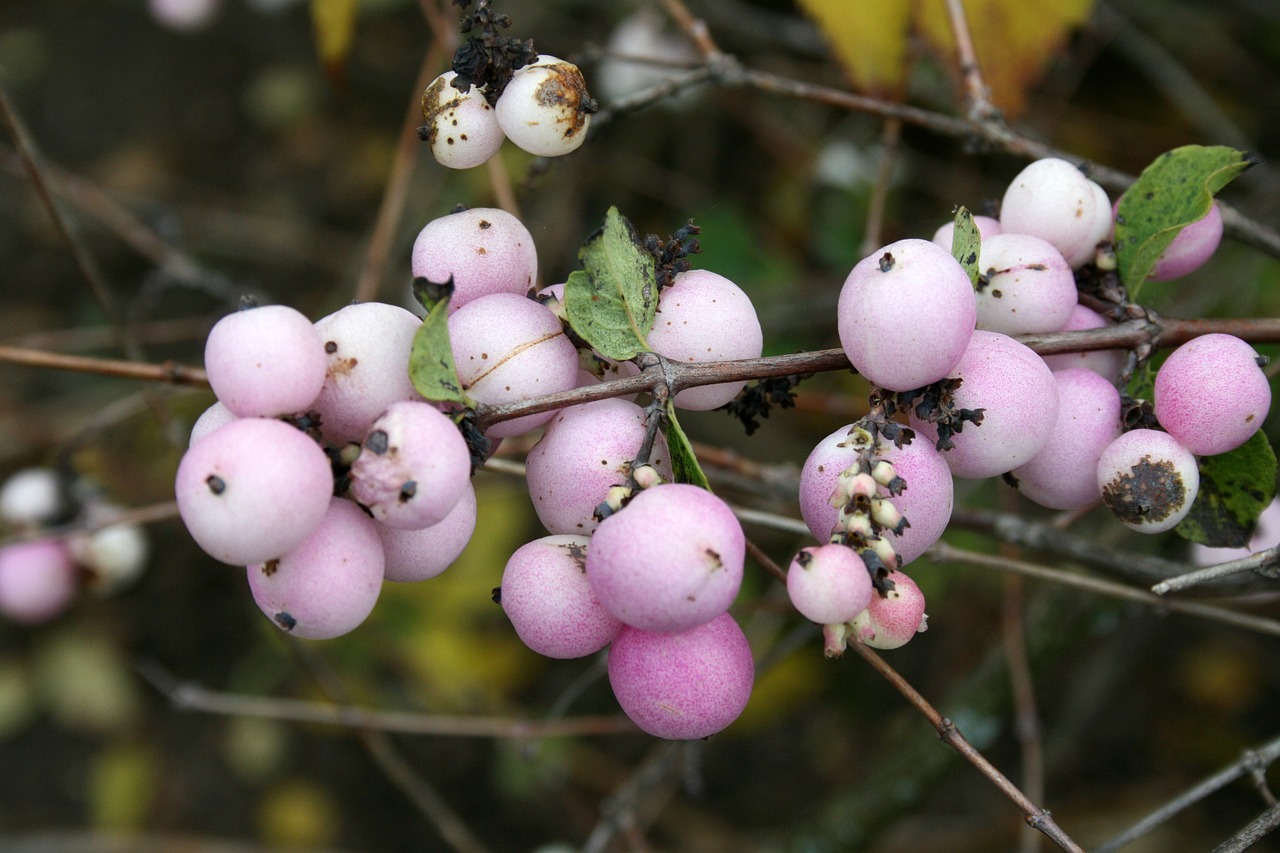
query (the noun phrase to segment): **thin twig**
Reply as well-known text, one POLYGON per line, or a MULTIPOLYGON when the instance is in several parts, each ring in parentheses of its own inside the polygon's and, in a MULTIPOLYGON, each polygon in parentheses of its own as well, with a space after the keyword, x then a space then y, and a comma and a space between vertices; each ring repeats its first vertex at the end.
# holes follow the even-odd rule
POLYGON ((1028 824, 1041 832, 1064 850, 1085 853, 1055 822, 1048 811, 1038 806, 1006 777, 966 740, 952 721, 944 717, 879 655, 862 643, 852 643, 851 647, 906 698, 933 726, 943 741, 959 753, 985 776, 1022 811, 1028 824))
POLYGON ((631 831, 635 827, 643 799, 668 784, 679 767, 678 757, 687 744, 676 741, 661 741, 654 746, 632 774, 608 797, 601 803, 601 816, 581 847, 583 853, 603 853, 618 833, 631 831))
POLYGON ((1280 825, 1280 803, 1270 807, 1236 834, 1215 849, 1212 853, 1241 853, 1251 847, 1280 825))
MULTIPOLYGON (((1001 633, 1004 651, 1009 666, 1010 682, 1014 700, 1014 727, 1020 748, 1022 784, 1029 798, 1036 802, 1043 801, 1045 794, 1044 753, 1041 737, 1041 728, 1025 633, 1023 578, 1010 573, 1003 578, 1001 633)), ((1028 826, 1021 834, 1019 846, 1022 853, 1034 853, 1039 849, 1041 836, 1028 826)))
POLYGON ((416 127, 422 122, 421 93, 435 76, 446 51, 437 37, 423 59, 400 129, 394 157, 354 295, 355 301, 368 301, 376 298, 382 284, 391 250, 412 181, 413 171, 423 147, 415 132, 416 127))
POLYGON ((861 255, 868 255, 884 244, 882 238, 884 213, 886 209, 891 181, 898 159, 898 150, 901 139, 902 123, 894 118, 884 122, 881 134, 881 151, 877 166, 875 180, 867 207, 866 219, 861 250, 861 255))
POLYGON ((1146 834, 1184 810, 1237 780, 1256 771, 1265 769, 1280 758, 1280 736, 1262 746, 1246 751, 1239 760, 1217 772, 1162 805, 1119 834, 1098 846, 1092 853, 1113 853, 1146 834))
POLYGON ((1231 576, 1248 572, 1255 572, 1271 579, 1277 578, 1277 566, 1280 566, 1280 545, 1248 556, 1207 567, 1169 578, 1152 586, 1152 592, 1159 595, 1190 588, 1231 576))
POLYGON ((548 720, 501 717, 458 716, 370 710, 356 706, 247 695, 210 690, 196 683, 181 681, 154 662, 145 662, 137 666, 138 672, 177 708, 219 715, 254 717, 302 723, 329 724, 349 728, 432 736, 508 739, 629 734, 636 732, 634 724, 623 715, 582 716, 548 720))
POLYGON ((945 0, 952 34, 956 41, 958 66, 964 85, 969 119, 977 125, 992 122, 1002 123, 1002 114, 990 101, 990 90, 983 77, 965 12, 961 0, 945 0))
POLYGON ((170 501, 121 511, 108 515, 93 523, 75 522, 55 527, 23 531, 4 538, 0 540, 0 549, 22 542, 49 539, 66 539, 74 536, 91 534, 107 528, 122 525, 139 525, 165 521, 178 517, 177 502, 170 501))
POLYGON ((4 345, 0 345, 0 361, 27 366, 93 374, 119 378, 136 379, 178 385, 208 387, 207 375, 203 369, 181 365, 172 361, 155 364, 135 361, 78 356, 4 345))
POLYGON ((957 548, 940 540, 929 549, 930 556, 940 561, 951 561, 1015 572, 1079 588, 1103 595, 1142 603, 1164 611, 1195 616, 1274 636, 1280 636, 1280 622, 1262 617, 1242 613, 1218 606, 1175 599, 1162 598, 1144 590, 1105 580, 1071 573, 1040 565, 957 548))

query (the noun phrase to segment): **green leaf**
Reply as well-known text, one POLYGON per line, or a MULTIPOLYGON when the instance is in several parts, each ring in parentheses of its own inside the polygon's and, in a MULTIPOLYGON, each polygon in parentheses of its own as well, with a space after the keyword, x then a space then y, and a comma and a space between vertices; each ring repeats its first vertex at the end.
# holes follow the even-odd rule
POLYGON ((698 462, 688 438, 679 424, 673 403, 669 399, 665 408, 664 433, 668 444, 673 474, 675 482, 692 484, 711 491, 710 485, 698 462))
POLYGON ((1175 529, 1184 539, 1214 547, 1245 547, 1261 513, 1276 495, 1277 460, 1273 449, 1264 434, 1260 431, 1241 447, 1227 453, 1199 458, 1200 480, 1199 492, 1189 514, 1175 529))
POLYGON ((657 303, 655 260, 645 249, 633 226, 615 207, 610 207, 603 228, 589 236, 578 253, 584 269, 570 274, 565 289, 565 305, 571 328, 602 355, 613 360, 626 361, 649 349, 646 337, 652 329, 657 303))
POLYGON ((413 294, 427 312, 422 324, 415 334, 409 361, 410 378, 416 390, 427 400, 441 402, 455 402, 473 408, 474 402, 463 391, 456 369, 447 326, 448 306, 454 287, 451 279, 443 284, 431 282, 424 278, 416 278, 413 283, 413 294))
POLYGON ((977 286, 979 275, 980 235, 972 214, 966 207, 960 205, 955 214, 951 253, 965 270, 973 286, 977 286))
POLYGON ((1132 299, 1136 300, 1138 290, 1154 268, 1161 255, 1183 227, 1204 217, 1211 208, 1214 195, 1233 179, 1257 161, 1245 153, 1225 146, 1203 146, 1189 145, 1169 150, 1151 163, 1121 198, 1117 210, 1115 241, 1119 274, 1132 299))

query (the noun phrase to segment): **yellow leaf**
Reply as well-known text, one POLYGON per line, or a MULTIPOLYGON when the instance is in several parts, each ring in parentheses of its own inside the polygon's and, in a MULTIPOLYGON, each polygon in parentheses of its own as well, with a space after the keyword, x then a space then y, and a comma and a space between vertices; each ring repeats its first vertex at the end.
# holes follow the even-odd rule
POLYGON ((310 10, 319 58, 331 80, 336 83, 341 77, 354 39, 359 0, 311 0, 310 10))
MULTIPOLYGON (((799 0, 799 4, 818 25, 838 62, 842 65, 857 90, 890 97, 902 94, 915 55, 909 50, 913 31, 921 33, 945 66, 956 69, 954 40, 945 0, 799 0)), ((1027 92, 1039 81, 1053 55, 1062 48, 1072 30, 1087 22, 1096 0, 1061 0, 1052 4, 1030 3, 1025 0, 963 0, 978 60, 994 104, 1012 118, 1023 110, 1027 92)))
POLYGON ((888 95, 901 93, 906 78, 908 38, 912 2, 906 0, 799 0, 799 5, 818 25, 834 54, 858 90, 875 94, 888 95))
MULTIPOLYGON (((991 92, 990 100, 1008 116, 1015 117, 1024 110, 1026 95, 1040 79, 1055 54, 1062 49, 1071 32, 1089 20, 1095 0, 1059 0, 1053 3, 1030 3, 1025 0, 964 0, 963 4, 982 74, 991 92)), ((933 44, 942 59, 954 67, 955 59, 954 38, 944 0, 929 0, 918 6, 918 24, 929 42, 933 44)))

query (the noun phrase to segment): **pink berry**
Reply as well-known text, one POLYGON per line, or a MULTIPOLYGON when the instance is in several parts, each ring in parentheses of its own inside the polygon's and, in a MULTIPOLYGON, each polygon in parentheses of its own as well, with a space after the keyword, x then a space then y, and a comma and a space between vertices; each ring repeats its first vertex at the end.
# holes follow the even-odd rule
POLYGON ((349 500, 333 498, 324 517, 311 534, 296 547, 275 559, 247 566, 247 575, 252 594, 260 609, 282 630, 295 636, 310 639, 328 639, 346 634, 361 624, 372 611, 380 592, 384 573, 384 555, 374 522, 349 500))
POLYGON ((1095 259, 1097 244, 1106 238, 1111 228, 1111 206, 1104 190, 1084 175, 1075 165, 1059 158, 1045 158, 1031 163, 1016 176, 1007 188, 1001 203, 1000 222, 1005 233, 1029 234, 1045 240, 1057 247, 1071 268, 1078 268, 1095 259))
POLYGON ((190 447, 180 460, 174 485, 179 513, 193 539, 209 555, 225 563, 241 566, 276 558, 300 544, 313 531, 327 511, 334 485, 329 459, 315 441, 297 429, 276 419, 244 418, 226 424, 190 447))
POLYGON ((730 507, 712 493, 692 485, 668 483, 640 491, 624 508, 605 519, 596 529, 587 556, 587 573, 593 592, 608 611, 628 625, 650 631, 678 632, 706 622, 727 610, 739 592, 745 557, 745 536, 730 507))
MULTIPOLYGON (((897 448, 891 443, 882 442, 877 448, 874 460, 887 460, 907 485, 901 494, 890 498, 888 488, 877 486, 877 495, 891 499, 898 512, 907 518, 909 525, 899 535, 887 530, 884 535, 893 547, 902 567, 919 557, 941 536, 950 520, 954 499, 954 484, 952 474, 943 456, 926 437, 918 436, 910 443, 897 448)), ((849 441, 849 424, 826 436, 811 452, 801 469, 799 496, 801 514, 816 540, 824 543, 830 537, 837 519, 837 509, 829 503, 840 474, 856 461, 859 451, 849 441)))
POLYGON ((469 542, 477 524, 477 501, 474 489, 469 483, 461 498, 445 518, 432 526, 416 530, 397 529, 383 524, 375 525, 382 542, 385 557, 385 580, 395 582, 417 582, 438 576, 459 557, 469 542))
POLYGON ((849 622, 868 606, 872 593, 871 579, 862 560, 850 547, 838 543, 803 548, 792 561, 788 569, 786 583, 788 595, 792 604, 805 618, 820 624, 849 622))
MULTIPOLYGON (((590 533, 598 526, 593 514, 612 486, 625 484, 631 472, 631 466, 645 436, 644 411, 636 404, 625 400, 607 399, 561 409, 550 422, 541 438, 528 454, 526 461, 526 479, 536 514, 550 533, 590 533)), ((672 477, 665 438, 658 434, 649 462, 669 481, 672 477)))
POLYGON ((327 362, 322 340, 314 325, 303 314, 287 306, 269 305, 244 309, 224 317, 215 324, 206 340, 204 358, 210 384, 219 401, 238 417, 271 417, 305 411, 312 405, 325 382, 327 362))
POLYGON ((324 385, 313 407, 321 414, 321 429, 325 438, 334 443, 359 442, 365 436, 371 422, 392 403, 404 400, 421 400, 409 377, 409 360, 414 338, 421 322, 413 313, 396 305, 369 302, 348 305, 315 323, 329 362, 324 385))
POLYGON ((448 307, 450 314, 482 296, 497 293, 524 294, 533 288, 537 278, 537 253, 531 234, 519 219, 503 210, 492 208, 471 208, 434 219, 422 228, 414 242, 411 259, 412 275, 442 284, 452 279, 455 288, 448 307))
POLYGON ((351 496, 377 520, 391 527, 413 529, 429 527, 442 521, 458 502, 470 482, 471 464, 469 448, 456 425, 436 408, 425 402, 404 401, 393 404, 372 423, 363 443, 360 454, 351 467, 351 496))
POLYGON ((1193 454, 1205 456, 1221 454, 1237 448, 1257 432, 1269 412, 1271 397, 1270 384, 1258 363, 1258 355, 1250 344, 1230 334, 1208 334, 1191 340, 1174 350, 1157 372, 1154 391, 1155 414, 1161 425, 1193 454))
POLYGON ((1057 331, 1067 322, 1077 302, 1077 290, 1073 272, 1057 249, 1046 241, 1030 235, 1003 233, 981 243, 979 267, 982 277, 977 294, 977 327, 1010 335, 1057 331))
MULTIPOLYGON (((755 309, 746 293, 729 279, 707 270, 692 270, 676 275, 673 284, 661 292, 653 328, 647 339, 653 351, 672 360, 688 363, 758 358, 763 352, 763 334, 755 309)), ((676 393, 675 406, 685 409, 703 411, 718 408, 733 399, 745 384, 745 380, 686 389, 676 393)))
MULTIPOLYGON (((956 408, 984 410, 981 424, 965 423, 962 431, 952 437, 955 447, 942 454, 955 476, 977 479, 999 475, 1028 462, 1046 445, 1058 415, 1058 389, 1050 370, 1033 350, 1005 335, 979 330, 957 366, 949 375, 963 380, 953 395, 956 408)), ((921 421, 913 412, 910 421, 921 437, 936 442, 937 432, 934 424, 921 421)))
MULTIPOLYGON (((535 397, 576 388, 579 368, 577 350, 564 333, 560 321, 546 307, 531 299, 511 293, 494 293, 466 304, 449 318, 448 325, 454 359, 463 390, 479 402, 496 405, 523 401, 535 397)), ((519 435, 548 422, 554 415, 554 410, 496 423, 485 434, 498 438, 519 435)))
POLYGON ((62 541, 54 539, 38 539, 18 543, 0 549, 0 614, 19 624, 32 625, 46 622, 65 610, 74 599, 77 588, 77 572, 69 551, 62 541))
POLYGON ((724 612, 707 623, 676 633, 657 633, 624 626, 610 648, 608 658, 609 681, 623 712, 644 731, 657 737, 678 740, 706 738, 726 728, 742 713, 749 699, 754 679, 754 664, 747 638, 730 614, 724 612))
POLYGON ((902 572, 894 571, 889 574, 887 579, 893 583, 893 589, 883 596, 878 592, 873 593, 868 607, 852 621, 852 633, 858 641, 875 648, 888 650, 898 648, 905 644, 917 634, 927 629, 927 617, 925 613, 925 599, 919 588, 911 578, 902 572))
POLYGON ((523 545, 509 559, 504 570, 499 595, 500 603, 522 641, 535 652, 553 658, 576 658, 596 653, 613 641, 623 624, 604 609, 591 591, 586 572, 586 561, 591 539, 578 535, 551 535, 523 545))
POLYGON ((881 248, 854 266, 842 287, 836 311, 840 343, 856 370, 876 385, 895 391, 907 391, 942 379, 959 362, 976 325, 976 298, 967 274, 949 252, 926 240, 905 239, 881 248))
POLYGON ((1120 396, 1115 387, 1102 376, 1084 368, 1071 368, 1053 373, 1059 392, 1059 416, 1045 447, 1029 461, 1009 472, 1019 491, 1034 502, 1051 509, 1073 509, 1088 506, 1098 500, 1096 464, 1103 451, 1120 433, 1120 396))

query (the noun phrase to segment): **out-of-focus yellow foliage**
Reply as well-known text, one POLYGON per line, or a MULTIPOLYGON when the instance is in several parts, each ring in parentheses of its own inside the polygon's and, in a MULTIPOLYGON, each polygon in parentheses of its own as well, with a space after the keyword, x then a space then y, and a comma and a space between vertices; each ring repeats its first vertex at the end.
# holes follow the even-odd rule
POLYGON ((342 806, 329 790, 310 779, 296 778, 271 787, 261 799, 257 817, 262 840, 268 844, 294 848, 319 847, 332 845, 340 833, 342 818, 342 806))
MULTIPOLYGON (((800 5, 817 23, 857 89, 879 95, 899 95, 905 87, 913 57, 908 49, 913 33, 918 33, 949 67, 956 67, 954 35, 944 0, 857 0, 800 0, 800 5)), ((1011 117, 1023 112, 1027 91, 1039 80, 1050 60, 1064 45, 1070 33, 1088 20, 1095 0, 1062 0, 1053 4, 1031 3, 1020 0, 964 0, 964 6, 978 61, 994 104, 1011 117)))
POLYGON ((359 0, 311 0, 311 15, 318 56, 331 80, 335 85, 340 79, 354 41, 359 0))
POLYGON ((129 743, 104 749, 94 757, 89 784, 90 803, 95 827, 116 832, 143 830, 150 815, 150 805, 155 791, 159 773, 156 757, 146 745, 129 743))

